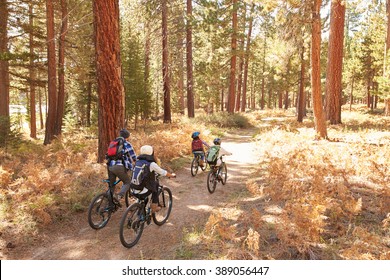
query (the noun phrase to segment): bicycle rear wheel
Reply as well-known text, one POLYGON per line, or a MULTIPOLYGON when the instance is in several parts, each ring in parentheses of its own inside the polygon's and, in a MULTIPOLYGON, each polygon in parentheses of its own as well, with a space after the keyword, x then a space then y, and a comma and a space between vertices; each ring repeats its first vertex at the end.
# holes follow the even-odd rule
POLYGON ((104 227, 108 222, 111 216, 112 212, 110 205, 109 199, 107 193, 102 193, 95 196, 90 205, 88 211, 88 221, 90 226, 94 229, 100 229, 104 227))
POLYGON ((163 188, 159 190, 159 194, 158 198, 159 200, 159 205, 161 206, 161 210, 156 213, 153 213, 152 216, 154 223, 160 226, 164 224, 168 219, 170 215, 172 208, 172 193, 170 189, 166 187, 163 187, 163 188))
POLYGON ((144 226, 145 219, 145 215, 144 210, 140 203, 135 203, 128 207, 121 218, 120 227, 120 239, 123 246, 129 248, 133 247, 139 240, 142 234, 144 226))
POLYGON ((227 179, 227 167, 225 162, 222 162, 220 169, 220 172, 219 170, 221 177, 223 186, 224 184, 225 186, 227 179))
POLYGON ((199 164, 199 157, 197 156, 195 156, 191 164, 191 174, 192 176, 196 176, 197 172, 198 172, 199 164))
POLYGON ((207 182, 207 186, 209 193, 213 193, 215 191, 217 182, 216 173, 212 170, 208 173, 207 182))

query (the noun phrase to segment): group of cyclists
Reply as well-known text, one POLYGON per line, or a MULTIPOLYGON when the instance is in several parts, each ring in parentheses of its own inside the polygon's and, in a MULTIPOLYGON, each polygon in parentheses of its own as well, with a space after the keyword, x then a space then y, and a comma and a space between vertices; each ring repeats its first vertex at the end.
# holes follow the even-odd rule
MULTIPOLYGON (((118 200, 121 201, 130 187, 137 189, 137 187, 132 182, 133 169, 138 161, 149 168, 149 175, 145 178, 146 182, 145 186, 152 194, 152 198, 151 209, 152 213, 158 212, 161 208, 158 203, 158 183, 155 178, 155 174, 172 178, 176 177, 175 174, 161 168, 156 162, 156 158, 153 147, 149 145, 145 145, 140 148, 140 155, 137 156, 133 147, 129 141, 130 133, 127 129, 122 129, 118 135, 124 139, 122 151, 122 158, 115 160, 116 159, 108 160, 107 162, 110 185, 112 188, 117 176, 123 183, 121 189, 116 195, 118 200)), ((139 190, 141 190, 145 187, 142 185, 139 190)))
MULTIPOLYGON (((158 203, 158 196, 157 192, 158 188, 158 183, 155 178, 156 174, 170 178, 176 177, 176 173, 171 173, 159 166, 156 162, 156 157, 153 147, 149 145, 145 145, 140 148, 140 155, 137 156, 132 144, 129 141, 130 133, 127 129, 122 129, 119 134, 119 137, 123 138, 122 157, 117 159, 108 159, 107 163, 108 175, 110 183, 110 186, 114 186, 114 183, 117 177, 123 182, 121 189, 116 195, 118 202, 122 200, 126 193, 130 188, 137 189, 136 185, 132 184, 135 175, 133 171, 137 162, 141 162, 143 167, 146 165, 149 170, 145 187, 152 193, 152 198, 151 209, 152 213, 158 212, 161 208, 158 203)), ((200 154, 200 160, 199 165, 204 166, 207 162, 212 164, 217 168, 222 164, 222 156, 227 155, 231 155, 231 153, 221 147, 221 138, 215 138, 213 142, 214 146, 212 147, 200 138, 200 132, 192 132, 192 144, 191 146, 193 155, 200 154), (205 146, 209 152, 215 146, 215 154, 211 162, 209 158, 206 158, 206 155, 210 155, 210 152, 206 153, 205 146)))
POLYGON ((200 137, 200 132, 197 131, 192 133, 191 138, 192 136, 192 152, 194 156, 200 155, 199 165, 203 168, 206 162, 216 167, 214 168, 219 168, 222 162, 222 156, 229 155, 233 155, 221 146, 221 139, 216 137, 213 141, 214 146, 210 146, 204 141, 200 137), (207 148, 208 152, 205 152, 205 147, 207 148))

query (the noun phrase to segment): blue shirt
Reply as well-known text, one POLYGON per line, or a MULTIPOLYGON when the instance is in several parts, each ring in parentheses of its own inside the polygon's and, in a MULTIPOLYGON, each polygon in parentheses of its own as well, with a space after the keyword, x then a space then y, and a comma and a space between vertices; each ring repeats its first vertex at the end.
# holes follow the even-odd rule
POLYGON ((137 158, 136 154, 132 146, 128 141, 124 141, 124 144, 122 152, 123 156, 123 161, 122 159, 116 160, 112 160, 109 162, 109 166, 118 165, 124 165, 127 170, 132 170, 133 168, 133 166, 130 159, 133 159, 134 162, 137 158))

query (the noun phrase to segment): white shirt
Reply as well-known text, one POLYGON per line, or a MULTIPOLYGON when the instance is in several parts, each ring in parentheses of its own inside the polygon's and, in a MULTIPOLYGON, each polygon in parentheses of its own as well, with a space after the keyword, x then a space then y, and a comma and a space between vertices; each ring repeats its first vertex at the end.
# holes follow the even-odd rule
POLYGON ((150 165, 150 172, 156 171, 155 172, 158 174, 162 176, 166 176, 168 172, 160 167, 157 163, 153 162, 150 165))

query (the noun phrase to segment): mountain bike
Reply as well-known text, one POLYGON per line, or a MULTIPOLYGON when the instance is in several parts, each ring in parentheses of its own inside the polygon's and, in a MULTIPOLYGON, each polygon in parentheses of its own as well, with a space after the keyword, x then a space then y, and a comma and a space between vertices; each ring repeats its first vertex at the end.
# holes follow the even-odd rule
POLYGON ((227 168, 226 164, 223 160, 223 155, 219 158, 221 159, 221 163, 219 167, 214 164, 211 164, 210 167, 211 170, 209 171, 207 179, 207 186, 209 193, 213 193, 215 191, 217 183, 220 182, 224 185, 226 184, 227 176, 227 168))
MULTIPOLYGON (((102 181, 108 184, 107 191, 106 191, 95 196, 92 201, 89 207, 88 212, 88 222, 90 226, 94 229, 100 229, 106 226, 111 217, 112 214, 122 207, 121 203, 118 200, 114 195, 115 186, 119 184, 122 181, 120 180, 115 181, 112 188, 109 187, 109 178, 102 181)), ((127 207, 131 202, 132 197, 129 191, 127 191, 125 197, 125 202, 127 207)))
POLYGON ((204 165, 202 166, 200 166, 199 161, 201 160, 201 156, 204 155, 206 156, 204 157, 207 158, 207 154, 205 155, 205 153, 201 151, 197 152, 195 150, 194 155, 194 159, 192 160, 191 167, 191 174, 193 177, 197 174, 199 167, 204 171, 207 169, 207 162, 208 161, 204 160, 204 165))
MULTIPOLYGON (((168 219, 172 209, 172 193, 170 189, 159 184, 158 189, 158 194, 159 206, 161 206, 161 210, 155 213, 151 213, 150 203, 151 205, 151 192, 145 188, 137 194, 135 190, 133 190, 129 193, 133 196, 138 200, 127 208, 122 217, 120 224, 120 238, 121 242, 124 247, 130 248, 137 244, 143 232, 145 224, 149 225, 152 220, 157 225, 162 226, 168 219)), ((157 176, 156 180, 159 182, 157 176)))

